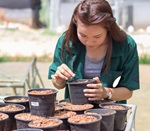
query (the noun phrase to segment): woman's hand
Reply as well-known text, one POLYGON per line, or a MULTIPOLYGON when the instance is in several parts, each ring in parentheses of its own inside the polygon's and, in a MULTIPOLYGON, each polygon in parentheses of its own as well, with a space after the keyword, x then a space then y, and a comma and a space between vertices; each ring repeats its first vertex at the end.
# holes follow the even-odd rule
POLYGON ((74 77, 75 75, 71 70, 66 64, 63 64, 58 67, 57 68, 57 69, 54 75, 50 76, 52 77, 52 81, 55 87, 60 88, 62 87, 62 89, 65 85, 67 79, 70 78, 74 77))
POLYGON ((87 99, 90 101, 98 101, 107 97, 107 92, 104 88, 101 82, 98 77, 94 77, 96 78, 92 78, 96 81, 96 84, 87 84, 87 87, 90 89, 84 89, 84 95, 89 98, 87 99))

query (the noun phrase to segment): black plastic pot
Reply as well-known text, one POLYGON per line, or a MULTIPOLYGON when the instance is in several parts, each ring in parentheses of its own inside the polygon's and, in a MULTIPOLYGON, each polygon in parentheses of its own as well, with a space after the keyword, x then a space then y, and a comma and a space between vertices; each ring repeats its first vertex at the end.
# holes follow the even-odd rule
POLYGON ((69 113, 70 112, 72 113, 72 116, 77 114, 75 113, 77 112, 70 111, 59 111, 60 112, 55 112, 54 118, 56 118, 62 120, 63 122, 60 126, 59 130, 70 130, 70 124, 68 122, 68 118, 72 117, 70 116, 69 115, 65 117, 61 117, 60 115, 60 118, 58 114, 57 116, 57 113, 60 114, 66 113, 67 115, 67 112, 69 113))
POLYGON ((30 113, 34 115, 43 116, 53 116, 55 111, 55 107, 56 95, 58 91, 54 89, 46 88, 38 88, 36 89, 32 89, 28 91, 28 95, 30 108, 30 113), (53 92, 49 94, 30 94, 31 91, 44 91, 46 90, 50 90, 53 92))
POLYGON ((20 110, 16 111, 1 111, 0 109, 0 112, 5 113, 10 117, 7 119, 6 128, 5 130, 7 131, 11 131, 12 130, 17 129, 16 122, 16 121, 14 117, 15 115, 24 111, 25 109, 26 108, 22 105, 16 104, 2 104, 4 105, 0 105, 0 107, 4 107, 8 105, 15 105, 15 106, 20 108, 20 110))
MULTIPOLYGON (((20 115, 25 113, 20 113, 18 114, 17 114, 14 116, 16 120, 17 128, 17 129, 28 128, 30 128, 28 126, 29 122, 33 121, 31 120, 21 119, 16 116, 20 115)), ((28 114, 29 114, 29 113, 28 112, 28 114)))
POLYGON ((100 106, 104 108, 107 108, 112 109, 116 111, 114 123, 114 131, 123 131, 125 128, 127 117, 127 113, 129 109, 129 107, 127 107, 127 106, 115 103, 113 104, 101 104, 100 106))
POLYGON ((17 125, 17 129, 28 128, 29 128, 28 124, 30 124, 28 123, 34 120, 36 120, 40 119, 38 120, 45 119, 45 117, 44 117, 33 115, 30 113, 19 113, 15 115, 15 117, 17 125))
POLYGON ((7 121, 9 117, 8 115, 4 113, 0 113, 0 116, 3 116, 4 118, 0 120, 0 131, 5 131, 3 130, 7 127, 5 127, 7 121))
POLYGON ((83 90, 88 88, 87 87, 86 85, 91 83, 95 83, 96 82, 92 79, 79 79, 79 80, 67 82, 70 95, 70 100, 72 104, 86 104, 91 102, 89 101, 88 101, 87 97, 84 96, 84 94, 83 90))
POLYGON ((114 122, 116 111, 114 110, 108 109, 104 109, 98 108, 100 109, 91 109, 87 110, 84 112, 85 114, 94 113, 98 114, 102 116, 101 126, 101 130, 104 131, 114 131, 114 122))
POLYGON ((71 103, 69 99, 65 99, 61 100, 57 103, 62 106, 68 105, 72 104, 71 103))
POLYGON ((62 106, 58 104, 56 104, 55 107, 55 112, 63 111, 64 110, 62 106))
POLYGON ((28 124, 28 125, 30 128, 41 129, 44 131, 58 131, 60 127, 60 125, 64 122, 61 120, 53 118, 49 118, 50 120, 54 120, 60 123, 54 126, 44 126, 46 127, 38 126, 34 126, 31 124, 36 123, 39 125, 41 125, 42 122, 46 123, 43 121, 45 120, 41 121, 37 120, 39 121, 33 121, 28 124))
MULTIPOLYGON (((81 114, 84 115, 89 116, 93 116, 97 118, 97 120, 93 122, 77 123, 79 122, 71 122, 69 120, 71 117, 68 119, 69 124, 70 123, 71 131, 101 131, 101 121, 102 117, 100 115, 94 114, 81 114)), ((82 115, 81 118, 82 120, 82 115)))
POLYGON ((25 106, 25 108, 24 112, 30 112, 29 103, 28 96, 8 96, 10 97, 5 97, 3 101, 6 103, 19 104, 25 106), (12 101, 13 100, 21 100, 19 99, 23 98, 27 101, 22 102, 12 101))
POLYGON ((116 102, 114 100, 104 99, 103 100, 92 102, 92 103, 94 106, 94 108, 100 108, 100 105, 103 104, 114 104, 116 102))

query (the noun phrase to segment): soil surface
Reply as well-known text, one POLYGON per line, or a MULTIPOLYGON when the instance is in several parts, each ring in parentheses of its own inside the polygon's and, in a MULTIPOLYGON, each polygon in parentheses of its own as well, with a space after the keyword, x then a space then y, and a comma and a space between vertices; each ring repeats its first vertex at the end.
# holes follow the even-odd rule
POLYGON ((106 105, 102 107, 107 108, 115 110, 124 110, 129 109, 124 107, 125 106, 117 105, 106 105))
POLYGON ((0 113, 0 121, 5 119, 8 118, 8 115, 3 113, 0 113))
POLYGON ((33 115, 30 113, 18 113, 20 114, 16 114, 15 117, 16 119, 28 121, 37 120, 41 120, 45 119, 45 117, 33 115))
POLYGON ((61 124, 63 122, 57 119, 44 119, 42 120, 35 120, 29 123, 29 127, 40 127, 38 128, 42 127, 40 128, 45 127, 53 127, 61 124))
POLYGON ((70 105, 63 106, 64 109, 72 111, 80 111, 89 109, 93 108, 93 105, 92 104, 88 104, 78 105, 72 105, 74 104, 70 105))
POLYGON ((12 103, 10 102, 14 103, 27 102, 28 102, 28 99, 23 98, 19 98, 17 99, 5 100, 5 102, 9 102, 12 103))
POLYGON ((19 111, 22 109, 14 105, 7 105, 5 106, 0 107, 0 111, 12 112, 19 111))
POLYGON ((70 111, 58 111, 60 112, 55 112, 54 117, 56 118, 65 119, 63 118, 68 118, 72 116, 76 115, 76 112, 70 111))
POLYGON ((76 115, 69 118, 68 117, 68 122, 79 123, 89 123, 93 122, 97 120, 97 118, 93 116, 89 116, 81 114, 80 115, 76 115))

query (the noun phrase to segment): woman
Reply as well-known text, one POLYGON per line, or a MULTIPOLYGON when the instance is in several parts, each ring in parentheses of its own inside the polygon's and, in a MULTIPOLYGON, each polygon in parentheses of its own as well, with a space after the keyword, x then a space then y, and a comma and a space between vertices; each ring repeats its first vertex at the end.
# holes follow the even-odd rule
POLYGON ((109 4, 106 0, 84 0, 78 4, 73 13, 70 24, 67 31, 60 37, 56 46, 53 62, 50 66, 49 71, 48 78, 52 80, 54 86, 59 89, 66 87, 65 92, 65 98, 69 98, 69 94, 67 84, 66 86, 66 81, 79 79, 83 79, 90 78, 95 79, 96 84, 89 84, 86 86, 91 88, 89 89, 84 89, 84 95, 91 101, 97 101, 106 98, 122 103, 126 103, 126 100, 132 97, 133 90, 139 89, 139 69, 138 56, 136 44, 134 40, 122 30, 119 27, 116 23, 115 19, 113 16, 112 10, 109 4), (113 82, 119 77, 121 77, 116 87, 113 87, 113 82))

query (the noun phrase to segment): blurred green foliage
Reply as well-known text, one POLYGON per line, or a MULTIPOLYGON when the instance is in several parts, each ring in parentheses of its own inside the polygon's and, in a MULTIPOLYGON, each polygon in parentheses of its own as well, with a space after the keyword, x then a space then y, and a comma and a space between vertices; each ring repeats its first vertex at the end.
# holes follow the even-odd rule
MULTIPOLYGON (((5 62, 28 62, 32 60, 35 56, 27 56, 29 57, 25 56, 10 56, 4 55, 6 56, 1 56, 0 59, 0 63, 5 62)), ((36 57, 38 62, 52 62, 52 56, 51 58, 48 54, 44 54, 46 55, 36 57)))
POLYGON ((40 20, 46 27, 47 29, 49 26, 49 21, 50 23, 49 16, 49 0, 41 0, 41 8, 39 14, 40 12, 40 20))
POLYGON ((39 13, 40 15, 40 20, 43 24, 43 28, 45 28, 45 32, 44 30, 43 34, 48 34, 53 36, 56 35, 61 35, 59 33, 50 31, 50 21, 51 23, 50 18, 50 0, 41 0, 41 8, 39 13))
POLYGON ((139 63, 142 64, 150 64, 150 55, 146 54, 143 54, 143 55, 139 57, 139 63))
MULTIPOLYGON (((4 55, 6 56, 1 56, 0 59, 0 63, 3 62, 15 62, 22 61, 26 62, 27 61, 31 61, 34 56, 27 57, 25 56, 10 56, 4 55)), ((48 54, 44 54, 43 56, 37 57, 37 61, 42 62, 52 62, 53 59, 52 56, 51 56, 48 54)), ((150 64, 150 55, 145 54, 145 55, 140 56, 139 59, 139 63, 142 64, 150 64)))

